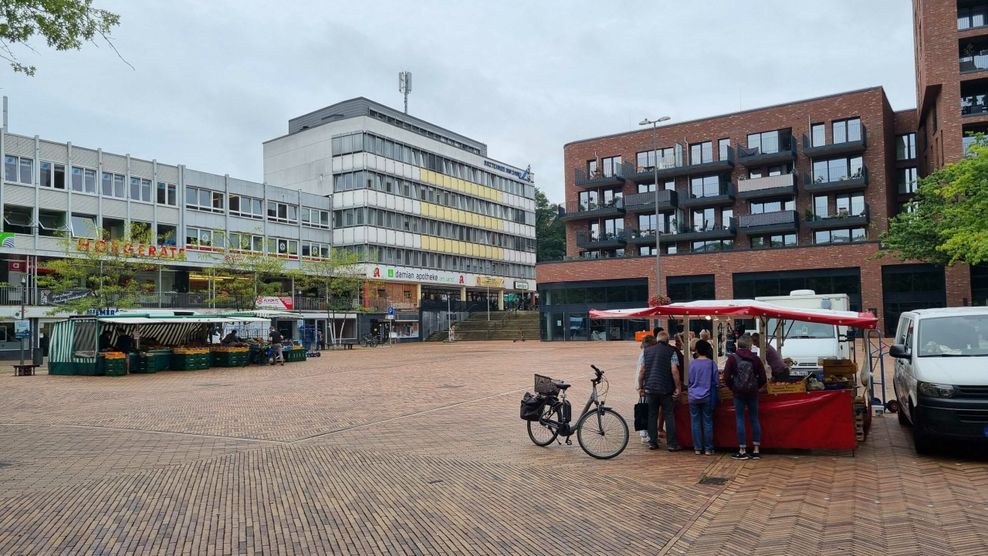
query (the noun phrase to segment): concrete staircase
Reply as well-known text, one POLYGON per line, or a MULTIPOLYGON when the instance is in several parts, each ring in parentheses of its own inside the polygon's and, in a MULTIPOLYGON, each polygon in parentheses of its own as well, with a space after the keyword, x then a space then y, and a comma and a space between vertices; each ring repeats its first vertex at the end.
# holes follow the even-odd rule
POLYGON ((503 311, 490 313, 490 321, 487 320, 487 312, 475 312, 469 317, 455 325, 455 331, 456 341, 517 340, 521 331, 526 341, 539 341, 539 313, 535 311, 503 311))

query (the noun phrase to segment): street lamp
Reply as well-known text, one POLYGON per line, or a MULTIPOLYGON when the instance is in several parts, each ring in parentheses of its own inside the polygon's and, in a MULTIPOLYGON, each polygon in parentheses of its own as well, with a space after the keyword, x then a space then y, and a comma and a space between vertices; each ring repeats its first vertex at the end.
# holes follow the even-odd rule
MULTIPOLYGON (((27 280, 25 276, 21 276, 21 312, 20 316, 22 321, 26 320, 26 288, 27 280)), ((25 355, 24 338, 20 338, 20 364, 24 366, 25 355)))
POLYGON ((655 265, 656 287, 656 295, 661 294, 661 276, 660 255, 661 251, 659 221, 660 221, 659 198, 658 161, 659 147, 657 131, 657 125, 662 122, 670 120, 670 116, 663 116, 654 120, 644 119, 638 124, 641 126, 651 125, 653 130, 654 150, 654 156, 655 158, 653 166, 654 172, 654 187, 655 221, 654 225, 655 231, 655 265))

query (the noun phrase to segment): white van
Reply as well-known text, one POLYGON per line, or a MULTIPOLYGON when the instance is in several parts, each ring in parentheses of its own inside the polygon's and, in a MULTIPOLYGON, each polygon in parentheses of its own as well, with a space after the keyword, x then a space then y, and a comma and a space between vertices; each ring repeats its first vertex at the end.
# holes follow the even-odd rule
MULTIPOLYGON (((781 352, 784 357, 791 358, 795 363, 790 370, 791 376, 805 376, 822 370, 818 363, 820 358, 852 359, 854 355, 847 335, 848 327, 799 321, 785 321, 783 328, 783 347, 781 352)), ((756 297, 756 301, 762 301, 785 307, 807 309, 825 309, 843 311, 850 310, 849 296, 845 294, 818 294, 813 290, 795 290, 786 296, 776 296, 756 297)), ((771 318, 767 324, 768 333, 765 337, 778 349, 774 342, 775 320, 771 318)))
POLYGON ((898 415, 901 425, 911 424, 917 453, 929 452, 938 438, 988 439, 988 307, 918 309, 901 314, 890 355, 895 358, 893 383, 895 395, 899 404, 898 415))

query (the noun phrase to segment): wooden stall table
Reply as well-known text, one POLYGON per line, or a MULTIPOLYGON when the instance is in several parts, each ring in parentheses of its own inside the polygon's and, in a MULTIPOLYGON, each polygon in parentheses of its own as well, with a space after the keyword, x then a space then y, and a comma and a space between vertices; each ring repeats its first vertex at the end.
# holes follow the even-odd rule
POLYGON ((33 376, 35 373, 35 369, 40 365, 30 364, 14 364, 13 366, 15 370, 15 376, 33 376))

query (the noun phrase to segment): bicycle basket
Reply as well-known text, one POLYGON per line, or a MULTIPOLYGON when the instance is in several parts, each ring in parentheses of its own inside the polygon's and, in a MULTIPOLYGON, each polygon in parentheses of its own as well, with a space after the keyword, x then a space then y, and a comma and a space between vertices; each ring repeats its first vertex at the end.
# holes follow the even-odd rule
POLYGON ((558 394, 559 390, 553 382, 551 378, 543 375, 535 374, 534 377, 534 388, 537 393, 545 395, 554 395, 558 394))
POLYGON ((546 400, 543 396, 526 393, 521 401, 520 416, 522 420, 531 421, 538 421, 541 417, 545 406, 546 400))

